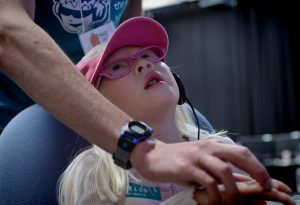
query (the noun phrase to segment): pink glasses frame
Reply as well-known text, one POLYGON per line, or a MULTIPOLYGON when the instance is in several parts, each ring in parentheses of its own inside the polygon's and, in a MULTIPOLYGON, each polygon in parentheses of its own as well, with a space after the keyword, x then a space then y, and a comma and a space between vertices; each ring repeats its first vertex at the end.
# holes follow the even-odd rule
MULTIPOLYGON (((131 72, 132 68, 132 61, 140 58, 142 53, 146 50, 150 49, 155 52, 158 56, 159 57, 152 60, 151 59, 147 59, 148 62, 155 63, 161 61, 165 58, 166 54, 166 52, 164 48, 159 46, 149 46, 138 50, 137 52, 130 56, 122 58, 117 59, 111 62, 109 62, 105 63, 102 67, 103 68, 99 75, 99 78, 103 77, 110 79, 116 79, 124 76, 131 72), (128 65, 129 66, 127 71, 118 75, 112 76, 106 73, 105 72, 107 67, 120 61, 127 61, 128 65), (157 53, 159 52, 160 54, 157 53)), ((97 79, 99 80, 101 79, 97 79)))

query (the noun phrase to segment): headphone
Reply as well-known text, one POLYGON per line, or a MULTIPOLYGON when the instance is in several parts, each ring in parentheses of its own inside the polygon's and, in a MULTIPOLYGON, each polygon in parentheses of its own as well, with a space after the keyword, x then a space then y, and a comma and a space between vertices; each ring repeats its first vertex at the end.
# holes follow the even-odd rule
POLYGON ((186 101, 188 103, 192 110, 194 116, 197 123, 198 131, 198 141, 200 138, 200 127, 201 127, 197 116, 193 105, 192 104, 188 99, 186 95, 185 89, 183 83, 178 75, 172 70, 171 69, 171 73, 172 73, 175 80, 177 84, 179 91, 179 99, 177 104, 179 105, 183 105, 186 101))
POLYGON ((185 103, 186 99, 186 94, 185 89, 183 83, 178 75, 173 71, 171 71, 176 82, 179 90, 179 96, 178 105, 181 105, 185 103))

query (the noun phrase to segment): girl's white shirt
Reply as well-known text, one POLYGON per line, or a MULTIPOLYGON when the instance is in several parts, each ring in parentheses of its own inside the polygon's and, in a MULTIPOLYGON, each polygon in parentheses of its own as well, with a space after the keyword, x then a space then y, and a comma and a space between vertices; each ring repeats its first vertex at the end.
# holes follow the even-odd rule
POLYGON ((156 205, 160 204, 164 201, 177 194, 178 193, 187 189, 187 187, 181 186, 175 184, 169 183, 154 183, 146 180, 142 178, 138 172, 134 169, 130 169, 128 176, 129 183, 128 184, 125 202, 125 205, 156 205))

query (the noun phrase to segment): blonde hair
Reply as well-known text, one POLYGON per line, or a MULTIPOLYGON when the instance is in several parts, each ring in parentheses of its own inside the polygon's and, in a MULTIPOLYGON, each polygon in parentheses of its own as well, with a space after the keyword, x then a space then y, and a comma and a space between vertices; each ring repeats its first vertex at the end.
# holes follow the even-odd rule
POLYGON ((79 154, 71 163, 60 177, 58 191, 58 200, 59 204, 70 205, 77 205, 81 204, 88 205, 97 204, 110 205, 114 204, 119 205, 124 204, 128 178, 125 170, 122 169, 115 165, 110 154, 93 144, 93 146, 79 154))
MULTIPOLYGON (((75 158, 60 177, 58 189, 58 201, 60 205, 82 205, 80 204, 89 205, 97 204, 106 205, 117 205, 124 204, 125 200, 125 195, 127 190, 128 180, 128 172, 114 164, 112 156, 97 146, 95 145, 81 153, 75 158)), ((178 105, 176 109, 176 117, 178 128, 184 135, 191 136, 196 136, 198 129, 189 115, 184 105, 178 105)), ((209 135, 209 133, 204 131, 205 135, 209 135)))

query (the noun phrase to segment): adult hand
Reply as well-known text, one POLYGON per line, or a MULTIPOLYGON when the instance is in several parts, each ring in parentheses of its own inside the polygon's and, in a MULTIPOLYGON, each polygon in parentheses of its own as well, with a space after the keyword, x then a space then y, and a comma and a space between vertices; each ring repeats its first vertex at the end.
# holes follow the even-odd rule
MULTIPOLYGON (((234 174, 234 176, 237 181, 237 186, 239 194, 234 204, 249 205, 266 205, 267 201, 274 201, 282 203, 286 205, 295 205, 295 202, 290 198, 291 190, 287 185, 280 181, 272 179, 273 188, 269 191, 265 191, 255 180, 251 178, 246 176, 238 175, 234 174)), ((205 189, 196 189, 194 193, 194 198, 197 202, 198 205, 205 205, 209 204, 211 205, 210 200, 207 193, 205 189)), ((225 194, 223 185, 219 185, 218 187, 221 194, 221 200, 217 205, 232 205, 232 203, 228 203, 226 194, 225 194)))
POLYGON ((223 184, 226 190, 225 192, 229 203, 234 202, 239 194, 237 185, 230 166, 229 162, 247 173, 260 184, 264 190, 271 190, 272 186, 269 175, 265 168, 249 150, 248 148, 234 144, 226 144, 212 140, 207 140, 169 144, 158 142, 150 144, 148 140, 136 146, 131 155, 131 161, 133 166, 140 172, 142 176, 151 181, 164 182, 173 182, 185 185, 190 185, 203 186, 207 191, 211 204, 218 204, 222 199, 220 191, 218 189, 218 184, 223 184))

